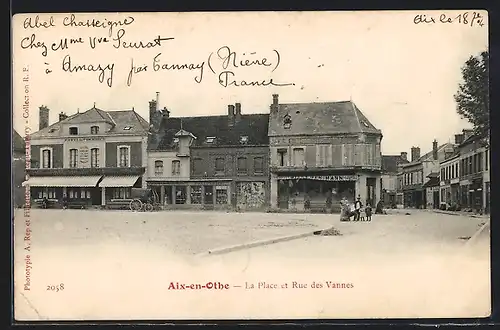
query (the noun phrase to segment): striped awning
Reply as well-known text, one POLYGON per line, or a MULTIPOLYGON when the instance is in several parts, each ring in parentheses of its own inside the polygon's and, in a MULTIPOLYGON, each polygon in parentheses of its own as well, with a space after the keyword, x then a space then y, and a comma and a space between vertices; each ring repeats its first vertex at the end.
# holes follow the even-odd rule
POLYGON ((44 176, 46 177, 41 176, 39 177, 31 177, 26 181, 22 182, 22 186, 39 187, 95 187, 102 176, 44 176))
POLYGON ((103 187, 132 187, 136 183, 139 178, 139 176, 105 176, 98 186, 103 187))

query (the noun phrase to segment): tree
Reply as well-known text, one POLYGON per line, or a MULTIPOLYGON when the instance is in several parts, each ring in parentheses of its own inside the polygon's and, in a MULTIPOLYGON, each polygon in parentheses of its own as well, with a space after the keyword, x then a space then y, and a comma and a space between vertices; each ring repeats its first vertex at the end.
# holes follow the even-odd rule
POLYGON ((459 84, 458 92, 454 96, 457 106, 457 112, 461 117, 466 119, 473 125, 474 133, 479 136, 488 139, 490 126, 489 119, 489 51, 484 51, 478 56, 471 56, 465 63, 461 70, 462 72, 463 82, 459 84))

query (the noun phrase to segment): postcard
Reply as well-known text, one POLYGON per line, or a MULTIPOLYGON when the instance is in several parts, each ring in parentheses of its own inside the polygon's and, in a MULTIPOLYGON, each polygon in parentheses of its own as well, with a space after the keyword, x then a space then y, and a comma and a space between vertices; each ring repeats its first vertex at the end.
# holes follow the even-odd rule
POLYGON ((13 17, 13 184, 14 314, 16 321, 107 320, 248 320, 450 318, 485 317, 491 314, 490 271, 490 168, 488 71, 488 13, 482 10, 446 11, 90 13, 22 13, 13 17))

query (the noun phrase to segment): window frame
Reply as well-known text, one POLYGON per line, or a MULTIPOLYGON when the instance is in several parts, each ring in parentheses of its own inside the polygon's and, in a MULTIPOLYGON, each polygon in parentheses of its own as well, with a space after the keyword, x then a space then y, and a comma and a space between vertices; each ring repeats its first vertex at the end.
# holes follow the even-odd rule
POLYGON ((96 135, 99 134, 99 126, 95 125, 94 125, 90 127, 91 133, 92 135, 96 135))
POLYGON ((124 168, 131 167, 131 147, 128 145, 118 145, 117 148, 117 167, 122 167, 124 168), (123 148, 127 149, 127 151, 126 155, 128 164, 124 165, 121 164, 120 150, 122 149, 123 148))
POLYGON ((171 161, 171 168, 172 176, 180 176, 181 170, 181 164, 180 160, 175 159, 171 161))
POLYGON ((91 168, 99 168, 100 166, 99 157, 100 159, 100 148, 91 148, 90 151, 90 158, 91 168), (95 158, 94 156, 94 150, 96 150, 95 158))
POLYGON ((161 160, 155 160, 154 163, 154 170, 155 176, 162 176, 164 172, 164 162, 161 160), (161 168, 161 171, 158 170, 161 168), (161 165, 158 165, 159 164, 161 165))
POLYGON ((40 168, 54 168, 53 165, 53 148, 51 147, 43 147, 41 148, 40 149, 40 168), (49 153, 49 163, 47 167, 44 166, 44 151, 48 151, 49 153))
POLYGON ((79 159, 78 154, 78 149, 76 148, 70 148, 68 152, 69 152, 69 168, 78 168, 78 163, 79 159), (73 155, 73 150, 74 152, 74 157, 72 157, 73 155))
POLYGON ((78 126, 70 126, 68 132, 69 130, 69 135, 78 135, 79 133, 79 131, 78 126), (77 130, 75 132, 77 133, 73 133, 72 134, 73 130, 77 130))

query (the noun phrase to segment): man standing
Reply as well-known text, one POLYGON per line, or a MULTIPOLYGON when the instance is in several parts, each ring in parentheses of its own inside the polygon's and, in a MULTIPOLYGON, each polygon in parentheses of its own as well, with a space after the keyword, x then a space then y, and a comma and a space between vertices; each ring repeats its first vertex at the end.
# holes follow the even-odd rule
POLYGON ((360 214, 362 206, 362 204, 360 200, 360 196, 358 196, 356 201, 355 204, 355 221, 359 221, 360 219, 360 214))

